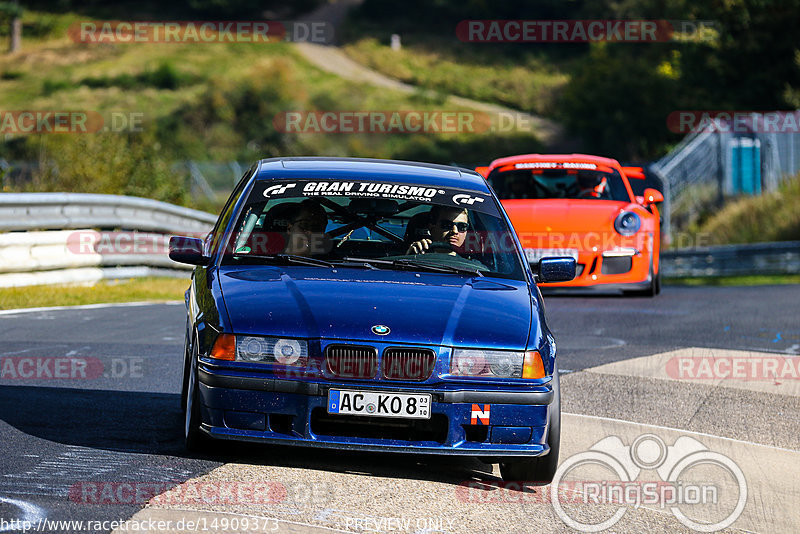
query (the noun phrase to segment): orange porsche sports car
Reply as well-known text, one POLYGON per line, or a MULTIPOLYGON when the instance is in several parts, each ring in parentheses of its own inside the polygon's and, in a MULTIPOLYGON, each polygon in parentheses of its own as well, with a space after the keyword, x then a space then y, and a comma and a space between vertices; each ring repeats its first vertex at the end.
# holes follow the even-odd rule
POLYGON ((547 256, 571 256, 578 261, 577 275, 573 281, 550 284, 546 286, 576 287, 599 286, 610 289, 621 289, 627 293, 654 296, 660 292, 659 250, 660 246, 660 217, 656 204, 663 201, 663 195, 655 189, 645 189, 641 197, 635 197, 628 179, 645 179, 640 167, 622 167, 616 160, 583 154, 559 155, 530 154, 502 158, 493 161, 490 166, 477 168, 495 190, 509 216, 525 250, 528 261, 535 262, 547 256))

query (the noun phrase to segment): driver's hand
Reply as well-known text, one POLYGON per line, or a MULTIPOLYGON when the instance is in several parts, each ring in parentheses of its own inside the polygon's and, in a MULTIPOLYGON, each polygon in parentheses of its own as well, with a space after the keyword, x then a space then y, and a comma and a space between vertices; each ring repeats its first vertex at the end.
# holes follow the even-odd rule
POLYGON ((424 254, 429 248, 432 241, 431 239, 422 239, 412 243, 406 253, 407 254, 424 254))

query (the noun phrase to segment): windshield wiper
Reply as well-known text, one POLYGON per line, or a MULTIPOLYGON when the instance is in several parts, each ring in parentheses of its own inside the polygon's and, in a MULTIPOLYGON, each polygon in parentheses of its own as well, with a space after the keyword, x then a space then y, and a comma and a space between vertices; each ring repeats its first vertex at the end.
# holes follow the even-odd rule
POLYGON ((278 254, 267 255, 253 254, 236 254, 233 256, 240 258, 251 258, 260 259, 287 264, 296 264, 316 266, 331 268, 335 266, 331 263, 323 260, 302 256, 283 253, 278 254))
POLYGON ((406 269, 410 268, 423 269, 435 272, 442 272, 464 274, 468 274, 474 276, 484 276, 479 270, 466 267, 458 267, 454 266, 409 259, 400 259, 390 260, 371 258, 362 258, 346 257, 343 261, 361 264, 379 265, 394 268, 402 268, 406 269))
POLYGON ((341 260, 336 262, 335 266, 350 267, 361 267, 366 269, 375 270, 378 268, 372 263, 376 261, 372 259, 353 258, 349 257, 346 257, 341 260))

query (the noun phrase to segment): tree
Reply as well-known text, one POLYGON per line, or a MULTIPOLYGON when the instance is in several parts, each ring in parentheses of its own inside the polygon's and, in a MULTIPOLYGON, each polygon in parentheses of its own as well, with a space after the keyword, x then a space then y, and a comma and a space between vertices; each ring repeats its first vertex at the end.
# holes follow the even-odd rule
POLYGON ((9 34, 10 36, 8 53, 15 53, 21 48, 22 30, 22 9, 17 0, 12 0, 5 2, 0 2, 0 13, 5 18, 9 19, 9 23, 10 29, 9 34))

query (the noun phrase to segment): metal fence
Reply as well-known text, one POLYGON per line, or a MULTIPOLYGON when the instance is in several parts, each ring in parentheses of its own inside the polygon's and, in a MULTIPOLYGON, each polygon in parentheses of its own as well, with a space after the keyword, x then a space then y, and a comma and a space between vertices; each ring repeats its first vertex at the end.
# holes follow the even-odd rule
POLYGON ((167 257, 169 234, 178 234, 202 236, 211 229, 217 217, 211 214, 148 199, 110 195, 63 193, 0 193, 0 233, 0 264, 0 287, 79 282, 92 282, 106 278, 125 278, 143 276, 175 276, 186 277, 189 266, 175 263, 167 257))
POLYGON ((185 231, 201 231, 214 223, 217 217, 211 214, 150 199, 112 195, 73 193, 0 193, 0 231, 38 230, 91 228, 112 229, 126 229, 165 233, 177 233, 185 231))
MULTIPOLYGON (((665 201, 662 211, 664 219, 662 233, 668 241, 671 234, 676 208, 687 214, 688 218, 701 209, 704 202, 721 205, 726 197, 741 194, 755 194, 775 190, 784 180, 800 172, 800 134, 793 131, 777 132, 766 132, 745 128, 728 120, 716 119, 717 126, 689 134, 668 154, 649 167, 663 182, 665 201), (741 154, 745 153, 749 151, 755 166, 752 170, 749 187, 743 186, 741 179, 741 154)), ((764 124, 763 115, 754 113, 749 115, 748 124, 764 124)))
POLYGON ((725 245, 672 250, 662 252, 661 261, 662 275, 666 277, 692 277, 800 274, 800 242, 793 242, 762 243, 746 245, 725 245))

